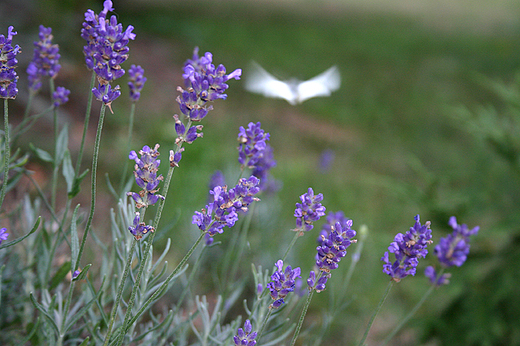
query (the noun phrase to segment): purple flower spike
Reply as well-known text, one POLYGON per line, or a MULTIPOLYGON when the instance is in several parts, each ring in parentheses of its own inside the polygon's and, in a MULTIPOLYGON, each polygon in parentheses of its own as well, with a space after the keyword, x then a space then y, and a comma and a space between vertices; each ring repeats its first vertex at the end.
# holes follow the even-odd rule
POLYGON ((291 266, 287 266, 283 271, 283 260, 278 260, 275 264, 276 269, 271 278, 272 281, 267 284, 267 287, 270 291, 271 298, 275 301, 269 306, 276 309, 286 302, 284 300, 289 293, 294 291, 296 278, 301 277, 301 269, 298 267, 293 270, 291 266))
POLYGON ((458 225, 456 219, 453 215, 449 220, 449 224, 453 229, 454 231, 446 237, 440 239, 439 244, 434 247, 434 252, 441 264, 445 267, 457 266, 460 267, 466 260, 470 250, 469 237, 478 233, 479 227, 477 226, 470 230, 466 224, 458 225))
POLYGON ((255 123, 251 122, 246 130, 242 125, 239 129, 238 139, 239 145, 238 149, 239 153, 239 157, 238 159, 239 163, 250 168, 254 168, 258 162, 260 158, 262 158, 267 145, 266 143, 270 138, 269 133, 265 133, 261 126, 260 122, 255 123))
POLYGON ((53 102, 54 107, 57 107, 67 102, 68 102, 69 98, 68 97, 71 91, 61 86, 56 88, 56 90, 52 95, 53 102))
POLYGON ((147 79, 144 75, 144 70, 141 66, 137 65, 132 65, 128 71, 129 75, 129 80, 128 84, 130 91, 130 97, 133 102, 137 102, 139 100, 141 91, 147 79))
POLYGON ((450 273, 446 273, 442 275, 439 276, 433 266, 428 266, 425 270, 425 275, 430 281, 433 285, 440 286, 444 285, 449 284, 449 279, 452 275, 450 273))
POLYGON ((53 35, 51 34, 52 30, 51 28, 46 28, 42 25, 39 26, 39 41, 34 42, 34 51, 33 58, 27 69, 30 90, 34 92, 38 91, 42 85, 42 79, 45 75, 51 78, 55 78, 61 67, 59 63, 60 54, 59 53, 59 46, 56 44, 52 44, 53 35))
POLYGON ((140 222, 140 213, 136 211, 135 216, 135 217, 133 221, 133 225, 129 226, 128 228, 130 232, 134 235, 135 239, 138 240, 142 239, 143 235, 147 234, 149 232, 154 232, 155 229, 151 226, 147 225, 143 222, 140 222))
POLYGON ((343 211, 340 211, 336 212, 330 212, 328 213, 326 218, 326 222, 322 227, 320 234, 317 239, 317 243, 321 246, 323 237, 327 238, 328 237, 331 230, 337 222, 338 222, 343 225, 343 224, 349 220, 349 219, 345 217, 343 211))
POLYGON ((310 290, 314 290, 318 293, 322 292, 326 287, 326 283, 331 276, 331 274, 329 273, 324 272, 320 272, 320 276, 318 280, 316 282, 316 275, 314 271, 311 271, 307 280, 307 283, 310 290))
POLYGON ((5 228, 1 228, 0 231, 0 245, 3 241, 7 240, 7 239, 9 235, 9 233, 7 233, 7 229, 5 228))
POLYGON ((129 159, 134 160, 136 164, 135 165, 134 175, 135 175, 137 185, 143 189, 138 193, 132 192, 128 192, 127 195, 132 196, 138 209, 152 205, 156 203, 160 199, 165 200, 163 196, 156 194, 158 191, 158 185, 163 179, 163 175, 156 175, 161 161, 156 158, 160 155, 158 151, 159 146, 157 143, 153 150, 149 146, 144 146, 142 150, 138 153, 141 155, 140 159, 135 151, 131 151, 129 155, 129 159))
POLYGON ((7 99, 15 99, 18 93, 17 82, 19 78, 15 70, 17 66, 18 61, 16 58, 17 54, 21 53, 21 48, 17 45, 13 47, 12 44, 12 37, 18 33, 14 31, 13 26, 9 26, 7 37, 0 35, 0 98, 7 99))
POLYGON ((293 231, 299 231, 302 235, 304 231, 309 231, 313 229, 313 223, 319 220, 321 216, 325 216, 325 207, 320 203, 323 199, 323 194, 314 195, 313 189, 309 188, 307 193, 300 196, 301 203, 296 203, 296 207, 294 215, 296 218, 296 226, 297 228, 293 231))
POLYGON ((418 214, 415 218, 416 221, 414 226, 409 229, 405 234, 399 233, 395 236, 394 241, 390 245, 387 252, 386 251, 381 260, 385 262, 383 266, 383 272, 389 275, 394 281, 398 282, 403 278, 409 275, 415 276, 418 258, 425 257, 428 252, 426 248, 428 244, 431 244, 432 233, 430 227, 430 222, 428 221, 423 225, 420 224, 420 218, 418 214), (389 252, 395 255, 396 260, 392 263, 389 259, 389 252))
POLYGON ((237 346, 252 346, 256 345, 256 342, 257 332, 252 332, 252 325, 250 321, 251 320, 246 320, 244 324, 244 328, 238 328, 237 335, 233 337, 234 344, 237 346))
POLYGON ((353 223, 352 220, 347 220, 343 223, 338 222, 332 227, 327 237, 322 235, 321 245, 317 246, 316 265, 321 271, 329 273, 332 270, 338 268, 338 264, 342 258, 346 256, 347 249, 351 244, 357 241, 351 239, 356 235, 356 231, 351 229, 353 223))
POLYGON ((201 212, 196 211, 192 219, 192 223, 198 226, 201 231, 206 232, 211 236, 223 233, 223 227, 232 227, 238 219, 238 212, 247 212, 250 204, 254 201, 259 201, 255 196, 259 191, 259 179, 251 175, 250 179, 242 178, 236 186, 228 191, 226 186, 217 186, 210 190, 211 200, 201 212))

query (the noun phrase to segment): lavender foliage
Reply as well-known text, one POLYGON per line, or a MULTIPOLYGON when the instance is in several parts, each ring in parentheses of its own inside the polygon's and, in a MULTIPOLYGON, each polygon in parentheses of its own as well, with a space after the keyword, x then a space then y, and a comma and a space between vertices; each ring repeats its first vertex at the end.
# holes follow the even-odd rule
POLYGON ((422 226, 419 215, 415 216, 415 224, 405 234, 399 233, 395 236, 394 241, 390 245, 387 252, 385 252, 381 260, 384 261, 383 272, 389 275, 394 281, 398 282, 405 277, 409 275, 415 276, 416 268, 421 257, 425 257, 428 252, 426 248, 428 244, 431 244, 432 233, 430 227, 430 222, 428 221, 422 226), (391 262, 389 258, 389 253, 393 253, 395 257, 395 261, 391 262))
POLYGON ((15 99, 18 93, 17 84, 18 78, 15 68, 17 67, 18 61, 15 57, 22 51, 18 44, 13 47, 12 42, 12 37, 18 33, 14 31, 13 26, 9 26, 7 37, 2 34, 0 36, 0 98, 7 99, 15 99))
POLYGON ((42 85, 42 78, 46 76, 51 78, 55 78, 61 67, 59 63, 60 54, 59 53, 59 46, 52 43, 53 35, 51 34, 52 30, 51 27, 47 28, 40 24, 39 31, 39 41, 34 42, 34 52, 32 61, 28 65, 27 71, 29 83, 29 87, 32 92, 38 91, 42 85))
POLYGON ((292 270, 291 266, 287 266, 283 271, 283 266, 284 264, 282 260, 278 260, 275 264, 276 268, 274 272, 271 276, 272 281, 267 284, 267 288, 271 291, 270 292, 271 297, 274 301, 270 306, 274 308, 278 308, 285 303, 285 299, 288 294, 289 293, 294 291, 296 278, 301 277, 301 270, 299 267, 292 270))
POLYGON ((157 159, 159 155, 158 149, 159 145, 157 144, 152 150, 149 146, 145 146, 139 152, 140 158, 135 151, 130 151, 129 159, 133 160, 136 162, 134 173, 137 185, 143 189, 139 193, 131 192, 126 193, 133 198, 136 203, 136 207, 139 208, 147 207, 156 203, 160 199, 164 199, 164 197, 158 194, 158 185, 163 180, 163 176, 157 174, 161 160, 157 159))

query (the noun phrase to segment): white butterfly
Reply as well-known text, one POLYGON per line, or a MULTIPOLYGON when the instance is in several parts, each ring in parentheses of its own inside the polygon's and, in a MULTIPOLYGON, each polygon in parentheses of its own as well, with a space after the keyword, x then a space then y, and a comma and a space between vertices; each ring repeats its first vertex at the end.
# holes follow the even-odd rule
POLYGON ((329 96, 332 92, 337 90, 340 86, 341 80, 338 68, 333 66, 324 72, 313 78, 306 81, 301 81, 294 79, 286 81, 280 81, 267 72, 258 63, 253 63, 250 74, 245 76, 245 87, 248 91, 261 94, 267 97, 280 98, 287 100, 291 105, 295 105, 301 103, 310 98, 324 96, 329 96))

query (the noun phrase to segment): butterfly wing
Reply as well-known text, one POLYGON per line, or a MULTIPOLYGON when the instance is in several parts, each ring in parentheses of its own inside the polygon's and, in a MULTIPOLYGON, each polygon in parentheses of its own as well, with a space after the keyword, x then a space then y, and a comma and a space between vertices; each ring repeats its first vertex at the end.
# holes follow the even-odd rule
POLYGON ((297 102, 300 103, 306 100, 314 97, 325 96, 330 96, 331 93, 339 88, 341 83, 341 79, 339 71, 336 66, 333 66, 327 70, 319 75, 309 80, 300 83, 297 88, 297 102))
POLYGON ((288 83, 278 80, 266 71, 258 64, 253 62, 251 69, 249 74, 245 76, 245 87, 248 91, 261 94, 267 97, 286 99, 292 105, 296 104, 297 95, 292 87, 288 83))

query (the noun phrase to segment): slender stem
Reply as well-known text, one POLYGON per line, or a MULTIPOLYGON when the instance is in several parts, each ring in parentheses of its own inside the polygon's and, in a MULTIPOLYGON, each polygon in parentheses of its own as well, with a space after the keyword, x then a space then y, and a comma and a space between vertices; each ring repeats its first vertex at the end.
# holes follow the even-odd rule
POLYGON ((137 240, 134 238, 130 247, 123 274, 119 285, 117 294, 110 316, 110 320, 105 340, 103 346, 107 346, 109 342, 111 336, 114 323, 117 312, 121 299, 126 280, 130 271, 130 268, 132 261, 134 250, 137 240))
POLYGON ((312 290, 309 294, 306 301, 301 314, 300 317, 298 324, 292 339, 290 346, 294 346, 301 330, 307 311, 313 296, 314 292, 314 290, 312 290))
MULTIPOLYGON (((132 144, 132 136, 134 124, 135 110, 136 106, 135 102, 133 102, 131 107, 129 119, 128 138, 127 153, 130 152, 132 144)), ((129 164, 129 160, 125 160, 120 182, 119 191, 120 195, 121 194, 123 193, 123 189, 127 180, 126 178, 129 164)))
POLYGON ((268 313, 267 313, 265 318, 264 318, 261 326, 257 334, 257 335, 256 339, 258 343, 260 343, 261 337, 268 323, 268 321, 271 316, 273 312, 274 307, 269 307, 268 313))
POLYGON ((13 147, 19 137, 30 129, 36 120, 37 120, 52 110, 53 110, 54 106, 52 104, 51 106, 41 112, 41 113, 33 115, 22 120, 13 130, 13 139, 12 137, 13 147), (30 124, 26 126, 25 125, 30 122, 30 124))
POLYGON ((394 280, 390 280, 390 281, 378 305, 368 324, 362 339, 358 345, 359 346, 363 346, 365 342, 372 325, 375 319, 386 299, 389 293, 395 282, 394 280))
MULTIPOLYGON (((54 150, 53 171, 51 187, 51 207, 55 210, 56 203, 57 181, 59 168, 58 155, 58 138, 59 134, 57 112, 57 107, 54 107, 53 110, 54 138, 54 145, 55 143, 54 150)), ((55 90, 54 83, 54 79, 50 77, 49 82, 51 96, 55 90)))
POLYGON ((8 110, 8 100, 4 98, 4 169, 3 182, 0 194, 0 208, 1 210, 6 193, 8 182, 9 165, 10 157, 10 142, 9 133, 8 110))
POLYGON ((34 97, 37 93, 32 90, 29 91, 29 96, 26 108, 22 119, 25 120, 28 116, 29 115, 32 104, 34 97))
MULTIPOLYGON (((421 299, 415 306, 406 316, 393 330, 385 339, 381 344, 381 346, 387 345, 388 343, 400 330, 415 314, 423 304, 433 291, 435 287, 438 287, 434 284, 432 284, 428 290, 426 292, 421 299)), ((444 268, 439 272, 439 277, 442 276, 443 272, 444 272, 444 268)))
POLYGON ((288 254, 296 242, 300 235, 300 231, 298 230, 297 229, 296 233, 287 249, 282 259, 282 261, 286 262, 285 261, 285 260, 288 255, 288 254))
MULTIPOLYGON (((129 328, 147 309, 155 300, 159 298, 175 275, 182 269, 194 251, 203 239, 206 233, 207 232, 201 232, 201 234, 185 256, 179 263, 174 270, 166 279, 163 283, 146 301, 143 305, 137 312, 134 317, 127 319, 125 315, 125 322, 122 328, 117 345, 121 345, 123 341, 124 336, 129 328)), ((131 313, 130 305, 127 310, 127 315, 131 313)))
POLYGON ((95 209, 96 189, 96 177, 100 144, 104 118, 105 117, 106 105, 102 103, 96 136, 94 147, 94 151, 93 155, 91 177, 91 206, 89 215, 83 236, 79 251, 75 270, 78 268, 84 249, 89 231, 90 231, 95 209))
POLYGON ((88 97, 87 106, 85 116, 84 126, 82 138, 80 148, 77 159, 75 170, 76 178, 80 174, 79 172, 81 167, 81 163, 83 154, 85 141, 89 123, 89 120, 91 113, 93 94, 91 90, 93 89, 95 84, 96 76, 95 72, 92 72, 91 82, 89 90, 88 97))

